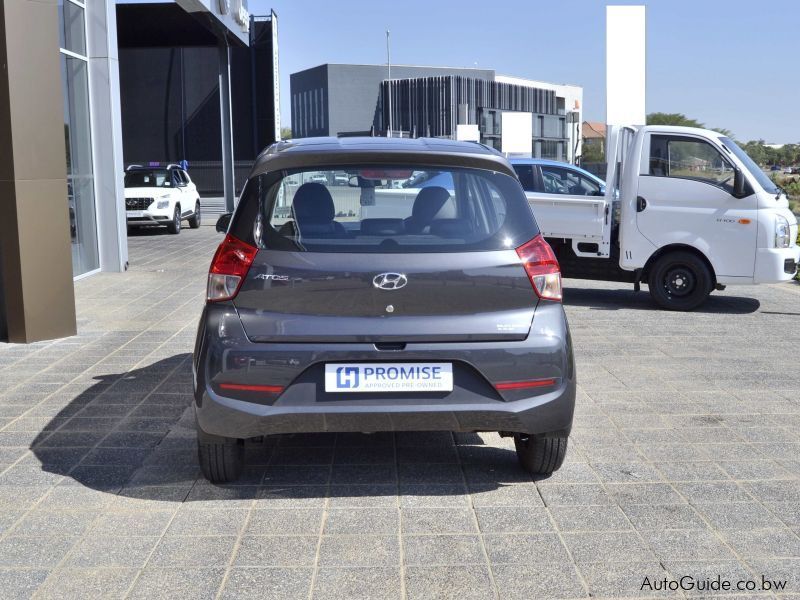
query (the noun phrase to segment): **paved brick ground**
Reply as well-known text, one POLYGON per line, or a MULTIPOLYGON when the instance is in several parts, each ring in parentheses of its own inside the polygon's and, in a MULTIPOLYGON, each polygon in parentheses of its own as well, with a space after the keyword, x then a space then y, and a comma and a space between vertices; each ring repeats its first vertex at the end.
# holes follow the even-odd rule
POLYGON ((797 352, 800 330, 799 285, 733 289, 715 295, 703 310, 686 315, 655 311, 646 294, 590 282, 568 282, 566 306, 576 345, 580 392, 568 463, 553 477, 534 482, 519 470, 509 441, 487 434, 319 435, 284 437, 249 449, 249 468, 241 486, 220 488, 198 479, 191 417, 189 356, 202 300, 206 267, 219 237, 209 227, 175 236, 144 233, 130 239, 132 270, 126 275, 99 275, 76 284, 80 334, 76 338, 27 346, 0 346, 0 597, 261 598, 498 598, 640 596, 642 580, 688 575, 744 579, 789 579, 787 591, 800 595, 800 410, 797 352))

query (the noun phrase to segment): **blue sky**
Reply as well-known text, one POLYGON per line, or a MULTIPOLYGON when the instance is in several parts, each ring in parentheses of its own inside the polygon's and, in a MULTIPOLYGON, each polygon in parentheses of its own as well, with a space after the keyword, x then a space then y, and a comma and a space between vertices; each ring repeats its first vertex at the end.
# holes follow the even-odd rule
MULTIPOLYGON (((605 120, 605 2, 597 0, 496 0, 490 1, 458 0, 249 0, 250 11, 255 14, 268 14, 271 7, 278 14, 283 122, 289 124, 289 74, 324 62, 385 64, 385 29, 391 29, 393 63, 494 68, 498 73, 584 86, 585 118, 601 121, 605 120)), ((762 139, 775 143, 800 142, 800 60, 797 38, 800 28, 800 2, 789 0, 758 2, 742 0, 655 0, 647 4, 647 111, 682 112, 710 126, 730 128, 739 140, 762 139)), ((613 4, 643 4, 620 1, 613 4)))

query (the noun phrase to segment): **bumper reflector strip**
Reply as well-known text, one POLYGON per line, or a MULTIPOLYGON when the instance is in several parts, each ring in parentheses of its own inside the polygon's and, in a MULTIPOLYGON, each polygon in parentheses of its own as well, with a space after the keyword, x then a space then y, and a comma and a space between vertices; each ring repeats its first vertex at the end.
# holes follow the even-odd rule
POLYGON ((500 382, 493 385, 498 391, 507 390, 513 390, 531 388, 535 388, 551 386, 555 385, 557 381, 555 378, 549 378, 543 379, 520 381, 500 382))
POLYGON ((226 390, 261 392, 277 394, 282 393, 284 389, 284 386, 266 385, 253 385, 229 383, 221 383, 219 388, 226 390))

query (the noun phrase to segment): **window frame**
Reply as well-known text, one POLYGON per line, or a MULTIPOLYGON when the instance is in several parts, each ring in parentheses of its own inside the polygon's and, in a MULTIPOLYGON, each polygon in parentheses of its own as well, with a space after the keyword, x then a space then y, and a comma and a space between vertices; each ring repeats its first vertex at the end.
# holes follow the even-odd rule
POLYGON ((557 165, 538 165, 541 181, 541 192, 553 196, 564 196, 581 197, 594 198, 601 197, 601 185, 577 170, 569 167, 568 165, 563 166, 557 165), (544 184, 544 169, 560 170, 579 179, 580 183, 585 180, 597 187, 598 192, 596 195, 588 194, 574 194, 570 193, 564 194, 545 191, 544 184))
MULTIPOLYGON (((647 173, 640 174, 643 176, 670 179, 679 179, 701 183, 717 188, 734 197, 734 186, 736 175, 738 168, 720 149, 710 143, 707 139, 689 134, 652 133, 648 142, 647 165, 647 173), (665 175, 652 174, 652 160, 653 140, 656 138, 662 138, 666 139, 667 152, 669 152, 669 145, 672 141, 681 142, 691 142, 704 144, 716 151, 721 159, 731 170, 733 175, 730 179, 728 184, 719 182, 709 179, 698 177, 680 176, 667 174, 665 175)), ((670 161, 667 157, 666 162, 667 166, 670 167, 670 161)))

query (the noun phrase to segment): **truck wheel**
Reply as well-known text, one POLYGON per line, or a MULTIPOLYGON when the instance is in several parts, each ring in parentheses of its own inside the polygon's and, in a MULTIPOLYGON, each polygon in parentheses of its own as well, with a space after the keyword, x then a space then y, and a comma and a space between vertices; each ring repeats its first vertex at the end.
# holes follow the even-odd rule
POLYGON ((713 278, 710 270, 703 260, 691 252, 681 251, 674 251, 666 254, 658 259, 650 270, 648 281, 649 290, 652 298, 659 306, 667 310, 690 311, 702 304, 711 292, 713 285, 713 278))
POLYGON ((172 220, 171 222, 167 224, 167 229, 169 233, 174 234, 179 234, 181 229, 181 215, 180 206, 176 206, 175 209, 172 220))
POLYGON ((201 224, 201 212, 200 203, 196 202, 193 215, 188 220, 190 228, 195 229, 199 228, 201 224))
POLYGON ((528 436, 517 434, 514 438, 516 451, 520 464, 525 470, 533 474, 548 475, 559 469, 563 462, 566 454, 568 441, 568 437, 546 437, 528 436))
POLYGON ((201 431, 198 426, 197 433, 198 452, 199 464, 203 475, 210 483, 230 483, 236 481, 241 474, 244 466, 244 446, 236 439, 209 435, 201 431))

